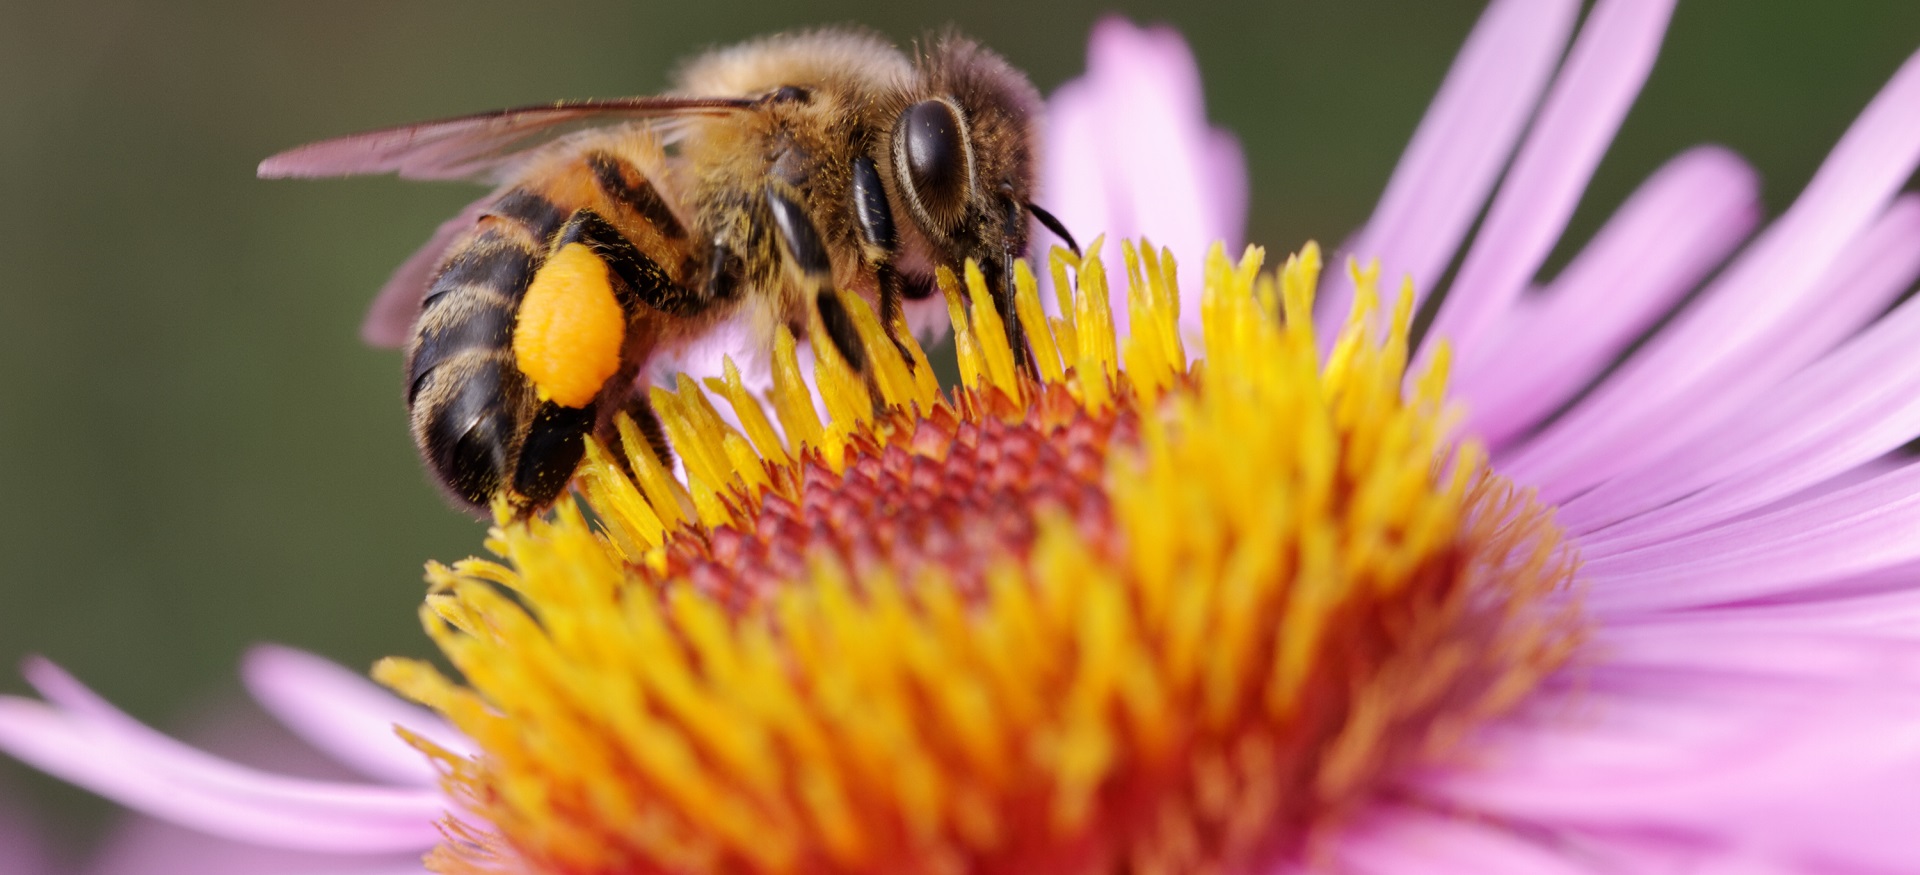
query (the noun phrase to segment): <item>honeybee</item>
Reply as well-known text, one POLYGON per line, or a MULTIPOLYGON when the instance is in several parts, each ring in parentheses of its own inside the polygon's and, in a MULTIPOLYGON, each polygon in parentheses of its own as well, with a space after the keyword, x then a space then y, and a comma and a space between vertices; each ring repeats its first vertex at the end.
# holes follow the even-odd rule
POLYGON ((901 299, 931 296, 935 269, 979 262, 1019 355, 1030 354, 1011 305, 1013 260, 1027 251, 1030 216, 1072 243, 1056 219, 1032 203, 1039 95, 1027 78, 997 55, 957 33, 935 36, 912 58, 873 33, 827 29, 772 36, 696 57, 666 95, 524 107, 368 132, 300 147, 264 160, 258 174, 268 178, 398 173, 403 178, 476 180, 498 186, 444 225, 390 280, 375 308, 404 308, 414 315, 405 344, 405 392, 413 438, 431 471, 454 500, 483 515, 500 498, 519 516, 545 509, 568 487, 590 433, 606 437, 620 411, 641 423, 660 452, 668 452, 638 376, 654 357, 678 350, 724 321, 740 318, 768 348, 780 326, 817 343, 825 337, 856 370, 867 361, 835 288, 865 296, 897 343, 901 299))

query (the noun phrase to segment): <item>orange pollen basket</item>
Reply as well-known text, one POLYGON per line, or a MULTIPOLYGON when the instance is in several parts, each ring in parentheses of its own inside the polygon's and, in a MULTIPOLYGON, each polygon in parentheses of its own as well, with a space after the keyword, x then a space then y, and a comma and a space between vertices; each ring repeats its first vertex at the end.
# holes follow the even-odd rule
POLYGON ((828 349, 815 362, 824 420, 783 336, 766 400, 747 392, 737 373, 653 396, 687 477, 676 480, 628 423, 619 450, 593 446, 578 484, 587 509, 565 502, 550 519, 500 524, 488 546, 504 559, 431 566, 423 622, 462 680, 415 660, 388 659, 375 669, 383 682, 446 715, 479 750, 465 757, 408 736, 441 766, 456 808, 429 866, 444 872, 607 873, 958 873, 1239 871, 1314 858, 1316 841, 1486 720, 1510 709, 1571 654, 1582 629, 1570 588, 1578 563, 1545 509, 1489 471, 1478 447, 1448 440, 1444 348, 1431 372, 1405 378, 1411 293, 1380 314, 1375 272, 1355 269, 1356 308, 1324 359, 1309 317, 1320 261, 1313 246, 1266 275, 1257 249, 1234 265, 1216 248, 1207 261, 1198 328, 1182 325, 1172 255, 1124 246, 1132 334, 1113 332, 1103 264, 1054 252, 1050 263, 1061 316, 1048 316, 1024 264, 1018 272, 1016 310, 1033 345, 1038 377, 1020 374, 978 272, 943 277, 965 386, 943 393, 917 345, 898 351, 861 300, 845 297, 873 370, 859 377, 828 349))

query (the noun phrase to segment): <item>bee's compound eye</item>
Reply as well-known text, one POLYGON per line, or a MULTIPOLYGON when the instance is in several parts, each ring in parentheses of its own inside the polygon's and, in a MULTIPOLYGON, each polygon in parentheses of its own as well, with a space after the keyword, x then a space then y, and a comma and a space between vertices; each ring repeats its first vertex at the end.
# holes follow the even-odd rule
POLYGON ((567 407, 580 408, 592 401, 608 378, 620 368, 626 319, 612 288, 609 267, 587 245, 575 242, 563 246, 539 268, 522 299, 515 326, 513 344, 517 367, 532 381, 540 398, 567 407))
POLYGON ((896 177, 929 221, 947 226, 961 217, 973 186, 970 150, 966 141, 964 123, 955 107, 945 100, 932 99, 913 104, 902 113, 896 125, 893 147, 896 177))

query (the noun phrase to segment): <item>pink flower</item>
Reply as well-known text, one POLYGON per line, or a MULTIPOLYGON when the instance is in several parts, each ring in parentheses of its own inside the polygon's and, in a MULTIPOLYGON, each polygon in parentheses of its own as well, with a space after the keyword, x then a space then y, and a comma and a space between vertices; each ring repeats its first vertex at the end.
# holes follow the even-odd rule
MULTIPOLYGON (((1888 872, 1920 869, 1920 572, 1920 465, 1897 451, 1920 432, 1920 300, 1889 308, 1920 274, 1920 197, 1899 191, 1920 163, 1920 54, 1907 62, 1861 115, 1793 206, 1762 231, 1754 174, 1728 151, 1707 147, 1679 155, 1647 181, 1564 271, 1543 281, 1538 274, 1653 63, 1673 0, 1601 0, 1578 28, 1579 0, 1494 0, 1460 55, 1371 219, 1346 247, 1426 294, 1445 294, 1431 335, 1450 344, 1464 429, 1494 448, 1494 468, 1553 503, 1584 560, 1578 597, 1591 632, 1571 662, 1506 718, 1480 728, 1441 763, 1403 776, 1320 847, 1311 862, 1350 872, 1888 872), (1690 295, 1691 304, 1622 363, 1608 367, 1660 317, 1690 295), (1437 282, 1460 255, 1451 285, 1437 282)), ((261 650, 249 659, 249 681, 267 706, 310 741, 378 781, 367 785, 317 784, 239 768, 162 738, 118 714, 45 662, 28 666, 47 703, 0 699, 0 748, 140 809, 229 837, 315 851, 412 852, 440 840, 431 824, 447 806, 423 764, 385 733, 396 722, 460 751, 461 739, 340 670, 287 650, 261 650)), ((1236 235, 1246 207, 1237 146, 1204 124, 1192 62, 1175 36, 1108 20, 1095 32, 1088 75, 1054 97, 1045 203, 1073 229, 1149 234, 1197 268, 1203 242, 1236 235)), ((1346 313, 1339 286, 1328 291, 1330 321, 1346 313)))
POLYGON ((33 820, 12 798, 0 797, 0 851, 0 875, 53 875, 54 869, 45 850, 40 844, 33 820))
POLYGON ((441 838, 435 823, 448 807, 428 763, 393 733, 399 725, 461 750, 465 742, 431 713, 402 702, 355 673, 308 653, 264 645, 247 654, 242 676, 255 699, 299 737, 362 777, 357 780, 313 780, 245 766, 172 740, 116 710, 48 661, 31 660, 24 673, 46 701, 0 697, 0 747, 32 765, 184 830, 157 823, 137 824, 103 848, 93 870, 97 875, 118 873, 322 872, 358 873, 419 872, 419 856, 441 838))
POLYGON ((1909 303, 1876 320, 1920 274, 1920 198, 1898 192, 1920 161, 1920 56, 1908 62, 1854 124, 1789 211, 1749 241, 1759 211, 1752 172, 1735 156, 1711 147, 1680 155, 1647 182, 1566 271, 1535 289, 1535 277, 1648 71, 1673 3, 1602 0, 1555 71, 1579 3, 1503 0, 1493 3, 1455 65, 1374 215, 1350 248, 1445 299, 1432 330, 1460 352, 1456 393, 1468 412, 1467 428, 1494 445, 1496 467, 1555 503, 1583 554, 1584 604, 1596 627, 1584 659, 1511 719, 1476 739, 1474 763, 1411 778, 1407 806, 1382 812, 1340 842, 1339 858, 1357 871, 1459 870, 1907 870, 1920 863, 1920 839, 1910 814, 1920 799, 1920 646, 1914 583, 1920 564, 1920 468, 1895 451, 1920 431, 1920 304, 1909 303), (1699 287, 1699 298, 1617 369, 1583 391, 1653 321, 1699 287), (1463 243, 1466 255, 1449 290, 1434 285, 1463 243), (1471 243, 1465 233, 1485 205, 1487 214, 1471 243))
MULTIPOLYGON (((1179 273, 1182 289, 1199 289, 1201 253, 1218 241, 1235 253, 1243 246, 1248 194, 1247 172, 1239 143, 1230 132, 1207 125, 1199 73, 1188 47, 1176 32, 1167 27, 1138 28, 1117 17, 1097 22, 1090 40, 1086 74, 1062 85, 1048 101, 1040 199, 1084 243, 1101 234, 1114 241, 1144 237, 1182 256, 1179 273)), ((1117 328, 1126 331, 1126 308, 1116 308, 1117 328)), ((1191 319, 1198 320, 1198 295, 1192 295, 1191 319)))

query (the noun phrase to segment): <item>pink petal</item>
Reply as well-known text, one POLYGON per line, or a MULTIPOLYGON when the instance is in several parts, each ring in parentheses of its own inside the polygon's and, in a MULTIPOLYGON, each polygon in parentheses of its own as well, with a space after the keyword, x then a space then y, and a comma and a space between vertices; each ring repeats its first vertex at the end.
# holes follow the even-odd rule
MULTIPOLYGON (((1697 531, 1706 524, 1695 525, 1695 512, 1714 524, 1739 522, 1771 515, 1862 484, 1909 465, 1913 459, 1899 453, 1891 453, 1820 478, 1809 485, 1780 494, 1775 487, 1814 478, 1807 474, 1837 467, 1823 448, 1817 447, 1804 457, 1791 455, 1782 459, 1780 477, 1755 478, 1752 484, 1743 479, 1722 483, 1656 511, 1595 533, 1581 535, 1578 539, 1584 556, 1596 558, 1627 552, 1697 531), (1673 517, 1664 515, 1668 508, 1673 508, 1673 517), (1640 523, 1642 518, 1652 519, 1645 526, 1640 523)), ((1850 439, 1835 448, 1835 454, 1849 454, 1855 447, 1850 439)))
POLYGON ((294 849, 360 853, 424 850, 437 842, 436 822, 447 808, 439 792, 424 788, 399 788, 296 779, 235 765, 170 739, 117 712, 47 662, 29 666, 31 679, 57 701, 79 703, 64 710, 37 701, 0 696, 0 749, 51 774, 148 814, 228 838, 294 849))
POLYGON ((1920 54, 1908 60, 1845 135, 1795 204, 1712 286, 1701 301, 1576 408, 1506 460, 1502 469, 1517 479, 1539 485, 1548 499, 1559 500, 1618 472, 1652 445, 1664 449, 1693 435, 1723 412, 1722 405, 1749 396, 1813 358, 1846 332, 1847 323, 1868 306, 1861 299, 1815 300, 1809 294, 1824 277, 1837 277, 1836 262, 1884 211, 1920 159, 1920 54), (1782 345, 1796 345, 1795 355, 1781 354, 1782 345))
MULTIPOLYGON (((1844 635, 1825 635, 1721 617, 1715 611, 1683 616, 1669 615, 1633 623, 1615 623, 1593 633, 1592 653, 1602 661, 1592 668, 1574 668, 1572 673, 1643 680, 1647 688, 1693 695, 1697 684, 1722 684, 1724 697, 1740 696, 1767 701, 1791 701, 1802 694, 1802 685, 1836 689, 1858 686, 1920 687, 1920 641, 1856 630, 1844 635), (1740 681, 1760 678, 1764 683, 1748 685, 1740 681)), ((1920 710, 1920 697, 1907 704, 1920 710)))
POLYGON ((1454 382, 1456 396, 1467 400, 1467 431, 1494 445, 1502 444, 1558 407, 1726 257, 1756 226, 1761 212, 1757 176, 1740 157, 1717 147, 1700 147, 1669 161, 1630 198, 1544 295, 1515 307, 1500 338, 1457 353, 1464 358, 1454 382))
MULTIPOLYGON (((1202 254, 1214 242, 1223 241, 1231 252, 1240 248, 1247 206, 1246 167, 1237 142, 1231 135, 1207 125, 1198 69, 1184 41, 1170 27, 1139 28, 1112 16, 1096 24, 1090 43, 1087 75, 1063 85, 1049 101, 1039 198, 1084 243, 1102 233, 1115 240, 1145 237, 1182 255, 1178 278, 1196 314, 1202 254)), ((1124 330, 1123 310, 1116 312, 1119 327, 1124 330)))
MULTIPOLYGON (((1590 556, 1600 542, 1615 550, 1688 531, 1791 494, 1891 452, 1920 433, 1920 356, 1920 300, 1911 300, 1833 353, 1767 391, 1766 395, 1667 458, 1607 482, 1563 505, 1558 519, 1573 532, 1589 532, 1620 520, 1627 521, 1581 541, 1590 556)), ((1882 288, 1903 288, 1920 274, 1920 199, 1902 199, 1891 218, 1904 213, 1904 221, 1893 222, 1893 242, 1905 250, 1888 252, 1871 265, 1882 288)))
POLYGON ((1920 646, 1856 638, 1682 634, 1662 634, 1605 635, 1594 645, 1610 657, 1603 676, 1558 701, 1537 700, 1525 718, 1494 726, 1472 744, 1478 764, 1429 774, 1418 786, 1445 801, 1496 817, 1514 817, 1555 830, 1664 836, 1718 843, 1732 853, 1804 867, 1879 867, 1900 872, 1918 851, 1911 813, 1920 802, 1920 695, 1920 646))
POLYGON ((1608 634, 1622 634, 1645 628, 1684 640, 1699 631, 1740 633, 1765 641, 1781 635, 1816 636, 1849 636, 1920 643, 1920 587, 1912 586, 1920 577, 1920 562, 1911 562, 1843 579, 1817 590, 1794 593, 1788 598, 1762 600, 1732 605, 1717 605, 1705 611, 1658 612, 1611 617, 1608 634))
MULTIPOLYGON (((1460 52, 1389 181, 1374 214, 1346 251, 1363 260, 1379 259, 1385 278, 1412 277, 1417 293, 1429 295, 1479 213, 1551 77, 1578 14, 1579 3, 1572 0, 1497 0, 1489 5, 1460 52)), ((1321 311, 1329 329, 1345 318, 1352 297, 1345 283, 1328 283, 1321 311)))
POLYGON ((1207 125, 1197 64, 1180 34, 1168 27, 1137 28, 1120 18, 1106 18, 1095 26, 1089 49, 1089 78, 1101 92, 1103 119, 1107 126, 1108 183, 1131 180, 1134 187, 1119 190, 1131 200, 1122 207, 1132 213, 1133 235, 1157 235, 1179 252, 1204 251, 1205 244, 1223 237, 1230 249, 1238 247, 1246 209, 1246 174, 1236 139, 1207 125))
POLYGON ((1614 833, 1547 828, 1531 822, 1506 822, 1467 811, 1455 814, 1407 805, 1380 805, 1328 844, 1345 871, 1398 875, 1402 873, 1469 873, 1492 872, 1538 873, 1685 873, 1689 875, 1803 875, 1804 871, 1715 843, 1659 835, 1614 833))
MULTIPOLYGON (((422 872, 420 851, 380 854, 336 854, 271 847, 220 838, 128 811, 96 845, 84 869, 85 875, 249 875, 273 873, 299 875, 380 875, 422 872)), ((222 696, 217 701, 194 707, 189 720, 180 727, 181 739, 201 749, 214 750, 241 763, 312 777, 345 777, 345 770, 287 730, 255 702, 240 696, 222 696)))
MULTIPOLYGON (((1907 198, 1901 200, 1846 249, 1817 287, 1780 318, 1768 333, 1736 347, 1714 350, 1712 346, 1737 333, 1737 324, 1749 320, 1752 310, 1723 306, 1730 299, 1709 295, 1701 308, 1682 316, 1672 332, 1656 336, 1645 349, 1647 356, 1669 353, 1676 344, 1700 343, 1705 348, 1686 354, 1717 355, 1716 372, 1697 387, 1697 396, 1678 404, 1640 434, 1623 436, 1603 458, 1597 458, 1542 489, 1549 498, 1563 497, 1612 475, 1651 463, 1746 407, 1771 402, 1773 389, 1796 370, 1819 357, 1878 315, 1912 280, 1915 272, 1913 236, 1920 222, 1907 198), (1708 339, 1698 336, 1716 327, 1722 331, 1708 339)), ((1527 466, 1529 446, 1516 451, 1503 467, 1517 477, 1544 477, 1527 466)))
POLYGON ((423 754, 404 743, 394 731, 401 726, 456 752, 470 752, 468 740, 434 714, 403 701, 359 675, 316 655, 286 647, 264 645, 253 648, 243 661, 243 678, 254 698, 303 739, 341 763, 380 781, 431 787, 438 776, 423 754))
POLYGON ((1405 806, 1375 806, 1360 823, 1345 827, 1322 848, 1310 848, 1310 853, 1322 854, 1334 863, 1332 871, 1362 875, 1399 875, 1469 873, 1526 875, 1589 872, 1557 847, 1495 824, 1451 817, 1405 806))
POLYGON ((1483 223, 1434 322, 1430 336, 1448 340, 1461 350, 1472 350, 1488 326, 1512 305, 1559 239, 1597 165, 1652 68, 1672 12, 1673 0, 1603 0, 1591 13, 1483 223))
MULTIPOLYGON (((1102 160, 1101 139, 1104 135, 1101 96, 1089 74, 1063 84, 1048 100, 1038 199, 1084 244, 1104 233, 1125 234, 1104 230, 1116 222, 1118 193, 1110 192, 1102 160)), ((1044 231, 1035 235, 1045 248, 1044 231)))
POLYGON ((164 822, 144 818, 117 830, 102 845, 86 870, 86 875, 426 875, 419 851, 396 855, 340 855, 272 848, 220 839, 164 822))
POLYGON ((8 797, 0 796, 0 875, 52 875, 54 869, 39 838, 38 826, 27 810, 8 797))
MULTIPOLYGON (((1800 601, 1761 603, 1713 609, 1714 620, 1770 636, 1831 634, 1838 635, 1866 635, 1920 642, 1920 594, 1912 584, 1920 575, 1920 565, 1910 563, 1897 569, 1902 579, 1896 584, 1884 583, 1892 574, 1865 575, 1846 585, 1866 587, 1883 582, 1880 590, 1858 593, 1826 593, 1800 601)), ((1646 615, 1651 618, 1674 615, 1646 615)))
POLYGON ((1591 584, 1585 604, 1596 617, 1611 617, 1636 612, 1760 599, 1920 559, 1920 464, 1910 464, 1861 484, 1765 514, 1638 549, 1589 559, 1582 569, 1591 584))

